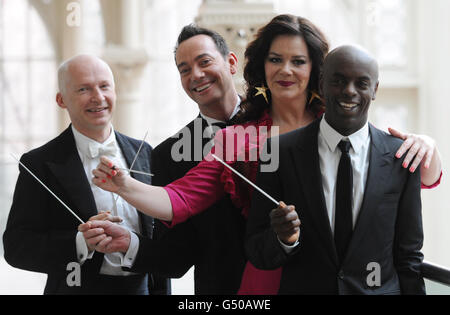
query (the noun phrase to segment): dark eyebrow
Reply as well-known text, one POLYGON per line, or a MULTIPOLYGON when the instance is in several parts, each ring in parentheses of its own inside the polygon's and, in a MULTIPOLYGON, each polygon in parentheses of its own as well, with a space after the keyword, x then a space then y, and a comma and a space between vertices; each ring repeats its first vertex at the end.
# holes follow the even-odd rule
MULTIPOLYGON (((269 52, 269 55, 272 55, 276 57, 281 57, 283 56, 279 54, 274 52, 269 52)), ((298 56, 293 56, 293 58, 307 58, 307 56, 301 55, 296 55, 298 56)))
POLYGON ((345 75, 338 72, 336 72, 331 75, 334 77, 345 77, 345 75))
MULTIPOLYGON (((205 57, 208 57, 215 58, 213 57, 209 54, 207 53, 203 53, 205 54, 202 54, 198 56, 193 60, 197 61, 205 57)), ((187 65, 187 63, 185 62, 181 62, 181 63, 177 65, 177 67, 178 69, 182 67, 187 65)))
POLYGON ((185 62, 183 62, 177 65, 177 67, 178 69, 182 67, 182 66, 186 66, 188 64, 185 62))
POLYGON ((210 54, 206 53, 202 54, 196 57, 195 60, 196 61, 205 57, 209 57, 213 58, 210 54))
MULTIPOLYGON (((338 71, 332 74, 335 76, 339 76, 346 77, 346 75, 338 71)), ((365 79, 369 80, 372 79, 368 76, 364 75, 360 76, 359 75, 358 79, 365 79)))

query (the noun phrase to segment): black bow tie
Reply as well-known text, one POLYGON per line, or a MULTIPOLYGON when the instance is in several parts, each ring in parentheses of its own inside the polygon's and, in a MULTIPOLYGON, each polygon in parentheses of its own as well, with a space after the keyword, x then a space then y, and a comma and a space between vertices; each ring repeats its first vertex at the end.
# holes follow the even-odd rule
POLYGON ((232 126, 236 124, 235 119, 240 112, 240 110, 234 117, 230 119, 225 121, 226 122, 215 122, 210 125, 217 128, 213 128, 215 129, 223 129, 229 126, 232 126))
POLYGON ((212 126, 220 128, 218 129, 223 129, 227 127, 228 126, 230 125, 225 122, 216 122, 211 124, 213 125, 212 126))

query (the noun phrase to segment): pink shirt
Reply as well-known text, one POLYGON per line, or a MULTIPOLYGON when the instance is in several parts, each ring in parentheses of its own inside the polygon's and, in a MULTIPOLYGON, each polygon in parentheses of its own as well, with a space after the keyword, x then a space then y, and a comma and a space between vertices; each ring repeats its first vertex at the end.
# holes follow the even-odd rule
POLYGON ((257 121, 222 129, 215 138, 215 145, 207 156, 197 166, 193 168, 183 177, 164 187, 168 193, 172 204, 173 214, 173 220, 170 225, 174 226, 205 210, 221 199, 226 193, 230 194, 231 199, 236 207, 242 209, 242 214, 247 217, 250 205, 253 188, 231 171, 213 158, 211 154, 215 154, 254 183, 258 169, 259 150, 264 146, 269 132, 272 126, 272 120, 267 112, 257 121), (254 132, 240 136, 242 130, 251 130, 245 128, 253 128, 254 132))
MULTIPOLYGON (((182 222, 195 215, 207 209, 222 198, 228 192, 234 205, 242 210, 243 216, 247 219, 253 188, 211 156, 213 153, 255 183, 258 169, 259 148, 262 148, 267 138, 267 134, 272 126, 272 120, 267 112, 257 121, 248 123, 242 126, 235 126, 224 129, 215 139, 215 145, 208 156, 182 178, 166 186, 165 189, 168 193, 172 204, 173 216, 172 226, 182 222), (248 135, 244 137, 237 136, 246 127, 254 128, 254 137, 248 135), (217 144, 223 143, 223 147, 217 144)), ((274 295, 278 293, 282 269, 267 271, 256 268, 248 261, 242 277, 241 285, 238 294, 253 295, 259 294, 264 295, 274 295)))

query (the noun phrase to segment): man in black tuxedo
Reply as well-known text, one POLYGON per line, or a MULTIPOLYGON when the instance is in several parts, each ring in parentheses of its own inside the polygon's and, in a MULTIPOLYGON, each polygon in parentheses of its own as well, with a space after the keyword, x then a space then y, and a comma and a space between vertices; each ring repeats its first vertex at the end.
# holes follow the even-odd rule
MULTIPOLYGON (((130 168, 142 142, 114 131, 111 124, 116 101, 115 86, 112 71, 106 63, 94 56, 82 55, 72 58, 61 65, 58 72, 59 90, 56 99, 61 108, 67 109, 72 123, 63 133, 46 144, 23 155, 20 161, 40 179, 84 221, 91 219, 107 219, 112 216, 121 218, 119 223, 126 228, 151 238, 153 231, 153 218, 144 216, 128 204, 113 194, 104 192, 91 183, 91 172, 98 163, 100 155, 110 156, 125 168, 130 168), (109 211, 111 215, 98 213, 102 211, 109 211)), ((122 258, 120 254, 104 255, 94 251, 95 245, 102 239, 92 240, 86 239, 77 230, 79 222, 21 166, 6 230, 3 237, 6 260, 12 267, 49 274, 44 293, 49 294, 144 294, 153 293, 165 293, 165 288, 156 288, 150 275, 124 272, 119 265, 122 258)), ((132 168, 150 173, 150 156, 152 148, 145 142, 132 168)), ((150 176, 132 174, 136 179, 150 184, 150 176)))
POLYGON ((423 242, 420 189, 420 173, 409 173, 394 156, 401 141, 386 134, 368 123, 368 109, 378 90, 378 66, 375 60, 363 50, 350 46, 343 46, 330 53, 325 62, 321 86, 326 105, 325 117, 304 128, 279 137, 280 167, 275 173, 260 173, 256 184, 278 200, 283 200, 295 206, 287 206, 282 202, 278 208, 271 211, 272 204, 260 194, 255 194, 248 222, 246 251, 250 261, 258 268, 273 269, 283 266, 280 294, 425 294, 424 283, 420 273, 420 267, 423 257, 421 250, 423 242))
MULTIPOLYGON (((175 52, 175 59, 182 85, 187 95, 198 104, 200 112, 199 116, 183 128, 179 133, 163 142, 152 151, 152 169, 154 173, 153 185, 164 186, 184 176, 189 170, 197 165, 209 151, 211 139, 218 130, 225 127, 225 122, 234 117, 239 108, 240 99, 233 83, 233 76, 237 70, 237 59, 234 53, 230 52, 224 39, 216 32, 188 24, 180 33, 175 52)), ((178 278, 184 275, 194 265, 195 294, 233 294, 237 293, 245 264, 245 258, 243 245, 245 222, 240 210, 234 207, 229 197, 227 196, 199 215, 168 230, 158 219, 155 226, 157 242, 142 237, 137 257, 132 270, 160 272, 164 276, 178 278)))

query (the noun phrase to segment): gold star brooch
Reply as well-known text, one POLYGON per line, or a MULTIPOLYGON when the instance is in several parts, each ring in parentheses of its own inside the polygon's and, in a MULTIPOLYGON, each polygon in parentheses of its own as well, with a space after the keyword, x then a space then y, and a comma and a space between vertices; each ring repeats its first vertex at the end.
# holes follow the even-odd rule
POLYGON ((254 95, 256 96, 263 95, 263 96, 265 99, 267 103, 269 103, 266 91, 267 91, 267 88, 263 86, 261 87, 255 87, 255 88, 258 92, 254 95))

